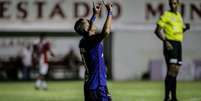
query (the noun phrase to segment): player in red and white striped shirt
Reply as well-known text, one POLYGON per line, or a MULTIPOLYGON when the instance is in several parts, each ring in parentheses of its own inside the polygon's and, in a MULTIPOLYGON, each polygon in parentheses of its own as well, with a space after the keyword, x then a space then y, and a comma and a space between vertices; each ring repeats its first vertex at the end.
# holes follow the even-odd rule
POLYGON ((47 83, 45 81, 45 75, 47 75, 48 71, 48 58, 49 54, 52 56, 54 56, 54 54, 51 49, 51 46, 49 41, 45 39, 44 35, 41 35, 40 38, 39 42, 37 42, 36 47, 37 47, 38 55, 38 62, 39 72, 39 76, 37 78, 35 87, 37 88, 35 89, 43 88, 41 89, 47 90, 47 83))

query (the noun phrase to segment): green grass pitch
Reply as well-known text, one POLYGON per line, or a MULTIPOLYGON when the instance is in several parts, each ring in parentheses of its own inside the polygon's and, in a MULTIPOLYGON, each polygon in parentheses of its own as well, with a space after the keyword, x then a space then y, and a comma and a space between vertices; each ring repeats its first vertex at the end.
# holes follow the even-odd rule
MULTIPOLYGON (((34 88, 34 82, 0 82, 0 101, 83 101, 83 81, 48 81, 48 85, 49 87, 48 91, 36 90, 34 88)), ((164 90, 164 86, 162 81, 135 81, 119 82, 109 81, 108 84, 109 89, 112 94, 112 97, 113 101, 163 101, 164 90)), ((201 82, 178 82, 178 85, 177 90, 178 88, 177 94, 180 101, 201 101, 201 82)))

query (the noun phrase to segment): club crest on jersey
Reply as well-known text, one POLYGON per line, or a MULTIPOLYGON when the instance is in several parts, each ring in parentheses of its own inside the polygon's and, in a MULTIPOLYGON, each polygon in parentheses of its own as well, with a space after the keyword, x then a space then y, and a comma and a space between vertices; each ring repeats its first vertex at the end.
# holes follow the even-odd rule
POLYGON ((171 20, 171 21, 176 22, 176 18, 172 17, 171 20))

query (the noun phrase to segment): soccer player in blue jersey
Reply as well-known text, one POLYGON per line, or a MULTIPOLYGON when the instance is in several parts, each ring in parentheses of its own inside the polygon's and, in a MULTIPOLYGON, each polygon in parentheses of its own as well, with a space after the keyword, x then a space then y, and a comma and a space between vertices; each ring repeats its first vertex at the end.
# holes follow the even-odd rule
POLYGON ((104 4, 107 10, 107 16, 102 30, 101 33, 96 33, 96 27, 94 24, 95 19, 98 17, 101 11, 102 4, 97 4, 96 6, 93 2, 93 14, 90 20, 83 18, 78 19, 76 22, 74 27, 75 31, 83 37, 80 41, 79 47, 83 62, 85 66, 86 70, 85 74, 84 93, 85 101, 111 101, 111 98, 108 92, 106 81, 106 67, 104 62, 103 51, 103 45, 102 43, 103 39, 109 35, 111 30, 112 18, 112 3, 104 4))

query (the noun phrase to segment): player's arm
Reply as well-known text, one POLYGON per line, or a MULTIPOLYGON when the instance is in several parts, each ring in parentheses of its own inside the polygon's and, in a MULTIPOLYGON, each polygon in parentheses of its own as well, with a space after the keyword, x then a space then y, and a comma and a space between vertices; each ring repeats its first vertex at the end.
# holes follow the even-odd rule
POLYGON ((156 28, 154 34, 155 32, 155 34, 160 40, 164 42, 165 41, 166 41, 165 37, 162 33, 162 28, 157 24, 156 28))
POLYGON ((92 31, 92 27, 96 19, 99 15, 101 11, 101 4, 100 3, 96 5, 95 5, 93 1, 93 14, 89 22, 89 26, 88 31, 90 33, 94 32, 92 31))
POLYGON ((110 3, 106 4, 104 4, 107 10, 107 16, 104 24, 103 27, 101 34, 97 34, 90 36, 90 41, 92 41, 94 43, 102 41, 104 38, 110 34, 112 21, 112 4, 110 3))
POLYGON ((173 47, 170 43, 170 42, 167 41, 164 34, 163 35, 162 29, 157 23, 157 26, 155 30, 155 34, 159 39, 165 43, 168 49, 173 49, 173 47))
POLYGON ((50 42, 48 40, 47 45, 47 47, 49 52, 52 57, 55 57, 55 55, 53 51, 52 50, 52 46, 50 42))
POLYGON ((105 6, 107 10, 107 14, 106 21, 105 22, 101 33, 104 37, 109 35, 111 30, 112 20, 112 4, 110 3, 106 4, 105 6))

